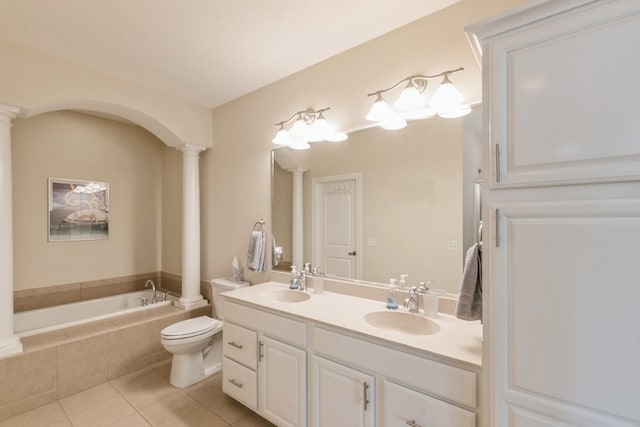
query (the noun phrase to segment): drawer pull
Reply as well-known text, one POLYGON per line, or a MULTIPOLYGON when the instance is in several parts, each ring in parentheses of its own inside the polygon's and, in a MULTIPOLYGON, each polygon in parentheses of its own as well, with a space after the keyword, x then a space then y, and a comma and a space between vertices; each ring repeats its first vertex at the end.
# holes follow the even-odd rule
POLYGON ((228 382, 235 386, 239 388, 242 388, 244 384, 234 379, 228 379, 228 382))
POLYGON ((229 341, 228 344, 238 349, 242 349, 243 347, 243 345, 242 344, 238 344, 234 341, 229 341))
POLYGON ((407 420, 405 424, 411 427, 422 427, 418 424, 417 424, 415 420, 407 420))
POLYGON ((365 382, 363 383, 364 395, 364 411, 367 411, 368 407, 369 402, 370 404, 369 395, 369 386, 367 382, 365 382))
POLYGON ((258 352, 258 361, 262 361, 264 355, 262 351, 264 346, 264 343, 261 341, 259 341, 258 352))

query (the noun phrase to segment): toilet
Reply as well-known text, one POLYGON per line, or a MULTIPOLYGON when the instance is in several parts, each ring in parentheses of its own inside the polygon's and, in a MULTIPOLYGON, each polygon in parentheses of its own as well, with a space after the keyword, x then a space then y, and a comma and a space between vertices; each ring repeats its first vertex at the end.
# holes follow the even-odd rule
POLYGON ((161 343, 166 350, 173 354, 170 377, 170 383, 175 387, 184 388, 196 383, 220 371, 222 367, 222 338, 223 318, 221 293, 248 286, 249 282, 233 282, 223 278, 210 280, 214 300, 212 305, 218 318, 214 318, 207 316, 202 316, 181 321, 164 328, 161 332, 161 343))

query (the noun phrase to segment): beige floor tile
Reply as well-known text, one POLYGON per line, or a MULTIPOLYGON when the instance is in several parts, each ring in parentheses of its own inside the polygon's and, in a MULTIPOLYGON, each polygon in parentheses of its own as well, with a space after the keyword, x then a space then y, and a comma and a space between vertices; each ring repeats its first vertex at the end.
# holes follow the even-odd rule
POLYGON ((170 385, 167 379, 151 368, 146 368, 111 381, 111 384, 134 406, 139 409, 162 402, 166 400, 170 400, 185 393, 180 389, 175 388, 170 385))
POLYGON ((107 426, 112 427, 149 427, 151 426, 141 415, 136 412, 136 413, 131 414, 122 418, 115 420, 111 424, 107 424, 107 426))
POLYGON ((123 397, 119 396, 118 398, 111 399, 104 401, 80 411, 66 414, 74 427, 94 427, 119 426, 123 420, 130 419, 134 416, 139 415, 136 411, 123 397))
POLYGON ((251 411, 246 407, 230 397, 223 392, 221 383, 222 379, 222 374, 217 374, 207 379, 184 390, 211 411, 229 423, 233 423, 249 414, 251 411))
POLYGON ((198 426, 209 426, 213 427, 222 426, 228 426, 226 422, 209 411, 197 401, 185 393, 181 394, 139 409, 144 418, 155 427, 198 426))
POLYGON ((244 417, 232 424, 232 427, 274 427, 276 426, 258 415, 252 412, 248 415, 244 417))
POLYGON ((66 416, 59 404, 55 402, 27 412, 6 420, 0 423, 0 427, 71 427, 72 425, 66 416))
POLYGON ((161 375, 168 380, 170 379, 171 365, 172 360, 170 359, 157 363, 152 366, 153 369, 161 375))
POLYGON ((105 383, 100 385, 62 399, 59 402, 62 407, 68 415, 74 414, 85 411, 92 408, 100 406, 103 402, 118 399, 122 399, 122 395, 109 383, 105 383))

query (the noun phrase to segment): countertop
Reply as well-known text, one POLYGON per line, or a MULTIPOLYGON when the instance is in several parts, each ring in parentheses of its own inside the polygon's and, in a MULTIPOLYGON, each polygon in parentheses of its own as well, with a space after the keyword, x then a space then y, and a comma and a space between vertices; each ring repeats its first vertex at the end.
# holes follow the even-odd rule
MULTIPOLYGON (((397 344, 435 358, 464 363, 476 368, 481 368, 482 342, 482 326, 479 321, 473 322, 463 321, 453 316, 439 313, 438 317, 433 319, 440 327, 440 331, 432 335, 414 335, 372 326, 365 322, 364 316, 371 312, 386 311, 385 302, 325 291, 320 294, 315 294, 312 289, 308 291, 310 298, 304 301, 292 303, 271 301, 264 296, 266 292, 277 289, 288 289, 288 285, 274 281, 222 293, 225 298, 291 316, 339 328, 382 341, 391 346, 397 344)), ((398 311, 407 311, 400 307, 398 311)))

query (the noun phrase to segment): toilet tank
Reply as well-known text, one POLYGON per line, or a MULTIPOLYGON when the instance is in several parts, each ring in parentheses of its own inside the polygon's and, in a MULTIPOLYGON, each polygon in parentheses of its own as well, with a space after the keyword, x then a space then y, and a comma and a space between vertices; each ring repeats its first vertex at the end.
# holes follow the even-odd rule
POLYGON ((241 288, 249 285, 249 283, 244 281, 238 282, 234 282, 224 278, 210 279, 210 285, 212 288, 213 302, 212 307, 214 307, 216 316, 219 319, 224 320, 222 304, 222 298, 220 295, 221 293, 241 288))

